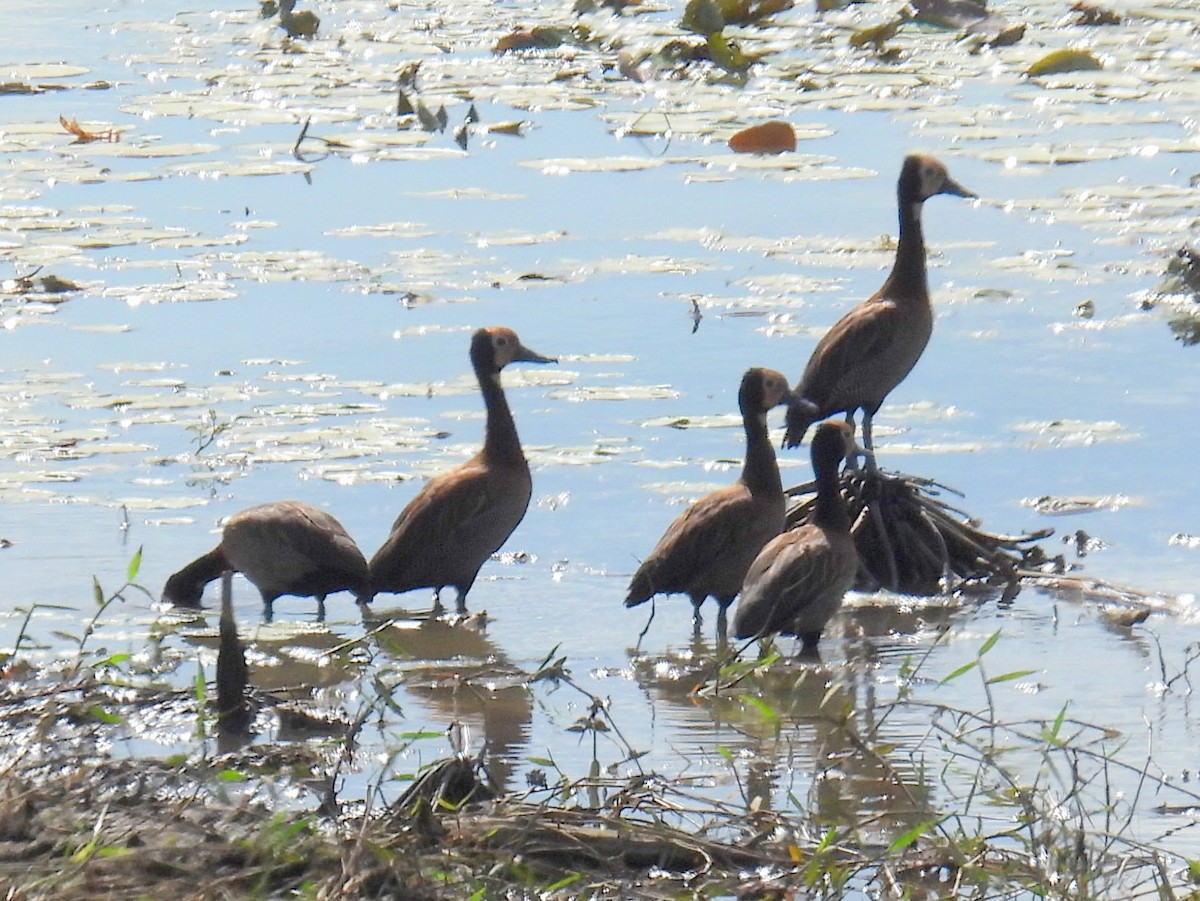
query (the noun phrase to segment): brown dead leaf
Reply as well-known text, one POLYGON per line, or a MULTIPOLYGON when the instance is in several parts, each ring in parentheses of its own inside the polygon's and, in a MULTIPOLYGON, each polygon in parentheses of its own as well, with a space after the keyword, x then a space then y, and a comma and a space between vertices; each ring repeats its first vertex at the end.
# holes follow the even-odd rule
POLYGON ((81 286, 69 280, 51 274, 41 277, 40 282, 42 291, 49 293, 63 293, 82 290, 81 286))
POLYGON ((895 36, 905 21, 904 17, 892 21, 855 30, 849 38, 850 45, 857 48, 873 46, 876 52, 882 53, 886 51, 886 42, 895 36))
POLYGON ((68 120, 61 114, 59 118, 61 126, 69 133, 75 136, 75 143, 86 143, 99 141, 120 142, 120 132, 112 128, 99 132, 90 132, 79 125, 77 119, 68 120))
POLYGON ((540 49, 554 49, 570 39, 572 35, 568 29, 549 26, 536 26, 531 28, 518 28, 499 39, 493 48, 493 52, 500 53, 515 50, 540 49))
POLYGON ((1120 14, 1108 9, 1080 1, 1073 5, 1071 9, 1079 14, 1073 24, 1086 26, 1109 25, 1120 24, 1122 20, 1120 14))
POLYGON ((743 153, 775 154, 794 151, 796 147, 796 136, 793 128, 788 122, 780 120, 772 120, 740 130, 728 140, 728 145, 734 152, 743 153))

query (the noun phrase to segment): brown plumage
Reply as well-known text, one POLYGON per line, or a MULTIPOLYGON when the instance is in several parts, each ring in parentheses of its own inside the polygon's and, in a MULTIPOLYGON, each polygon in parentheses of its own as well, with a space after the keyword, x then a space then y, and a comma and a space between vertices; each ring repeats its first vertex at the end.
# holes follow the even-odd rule
POLYGON ((525 348, 513 330, 500 327, 479 329, 472 338, 470 358, 481 389, 487 414, 483 449, 469 461, 431 479, 395 520, 387 539, 370 561, 371 592, 401 592, 428 587, 439 593, 446 585, 455 587, 458 613, 466 613, 465 599, 483 563, 501 547, 524 517, 533 490, 530 472, 500 381, 501 369, 513 362, 547 363, 556 361, 525 348))
POLYGON ((923 202, 939 193, 971 198, 977 196, 950 178, 944 165, 930 156, 912 155, 905 158, 898 184, 899 237, 893 269, 878 292, 845 314, 825 335, 814 350, 788 407, 785 447, 799 446, 810 424, 842 411, 849 422, 857 409, 863 409, 863 437, 869 465, 873 465, 872 418, 888 394, 907 376, 925 349, 931 334, 933 321, 926 274, 926 254, 921 224, 923 202))
POLYGON ((283 595, 310 596, 317 598, 322 614, 326 595, 345 590, 353 592, 361 598, 366 591, 368 582, 367 564, 363 554, 338 520, 324 511, 298 501, 281 501, 252 507, 234 514, 224 524, 221 544, 169 577, 163 592, 162 601, 181 606, 199 606, 205 585, 227 570, 240 572, 259 589, 269 617, 274 599, 283 595))
POLYGON ((810 522, 780 535, 767 544, 747 570, 734 620, 734 636, 745 639, 779 633, 800 636, 806 649, 814 649, 826 625, 837 610, 846 591, 853 585, 858 566, 858 557, 850 530, 849 515, 840 491, 839 468, 841 461, 856 449, 851 428, 848 423, 828 422, 818 427, 812 443, 811 454, 817 482, 817 502, 810 522))
POLYGON ((751 368, 743 376, 738 397, 746 438, 746 455, 741 475, 735 483, 702 497, 675 519, 633 576, 625 603, 626 607, 637 606, 659 593, 682 593, 688 595, 694 607, 694 619, 699 623, 701 605, 709 595, 717 599, 720 609, 719 627, 723 627, 725 612, 739 590, 747 568, 766 542, 781 532, 785 523, 785 501, 775 454, 768 437, 767 412, 788 398, 787 378, 772 369, 751 368))

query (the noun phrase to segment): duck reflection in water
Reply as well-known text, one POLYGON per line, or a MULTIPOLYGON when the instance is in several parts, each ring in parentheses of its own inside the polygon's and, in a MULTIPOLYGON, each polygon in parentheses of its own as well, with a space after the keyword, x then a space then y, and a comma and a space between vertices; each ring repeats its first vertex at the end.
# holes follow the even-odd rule
MULTIPOLYGON (((448 622, 434 615, 411 619, 389 616, 364 606, 363 624, 367 638, 384 658, 400 668, 401 678, 398 687, 427 709, 434 722, 466 724, 468 735, 482 733, 483 743, 479 756, 496 791, 511 789, 512 774, 527 750, 532 728, 533 697, 528 684, 528 674, 510 662, 504 652, 490 640, 481 629, 448 622)), ((470 753, 470 741, 455 750, 470 753)))

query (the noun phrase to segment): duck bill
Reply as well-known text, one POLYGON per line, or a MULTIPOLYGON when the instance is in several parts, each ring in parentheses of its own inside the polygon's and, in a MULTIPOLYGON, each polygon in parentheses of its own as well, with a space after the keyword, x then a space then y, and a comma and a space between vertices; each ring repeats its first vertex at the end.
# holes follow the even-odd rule
POLYGON ((542 355, 528 348, 523 345, 519 345, 516 349, 512 359, 516 362, 537 363, 542 364, 559 362, 557 357, 550 357, 542 355))
POLYGON ((947 177, 941 189, 940 193, 947 194, 967 198, 978 198, 977 194, 964 187, 950 177, 947 177))

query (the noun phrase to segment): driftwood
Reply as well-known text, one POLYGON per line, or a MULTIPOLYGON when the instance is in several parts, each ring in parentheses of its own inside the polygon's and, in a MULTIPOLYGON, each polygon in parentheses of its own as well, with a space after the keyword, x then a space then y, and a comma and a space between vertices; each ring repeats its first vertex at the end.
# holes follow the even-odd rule
MULTIPOLYGON (((850 469, 841 474, 841 489, 848 506, 861 564, 856 588, 867 591, 881 589, 926 596, 942 593, 967 581, 993 587, 1009 598, 1016 594, 1028 555, 1036 550, 1034 543, 1051 535, 1052 528, 1016 536, 988 533, 966 513, 941 499, 946 492, 962 497, 962 493, 930 479, 893 472, 850 469)), ((788 512, 788 529, 806 523, 815 508, 815 482, 810 482, 787 489, 787 496, 800 499, 788 512)))

